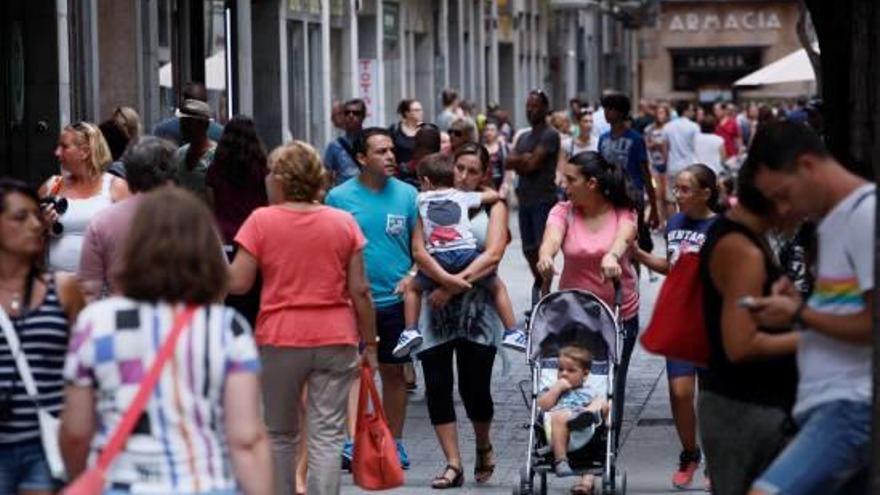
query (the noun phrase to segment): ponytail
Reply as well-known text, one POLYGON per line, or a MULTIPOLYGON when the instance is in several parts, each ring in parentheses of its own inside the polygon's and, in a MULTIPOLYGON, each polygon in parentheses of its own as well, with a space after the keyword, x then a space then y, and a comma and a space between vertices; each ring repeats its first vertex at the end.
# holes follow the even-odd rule
POLYGON ((723 209, 719 199, 720 194, 718 184, 718 179, 716 174, 711 168, 706 165, 701 163, 697 163, 686 167, 683 171, 692 175, 701 189, 709 189, 710 195, 707 201, 707 206, 713 213, 719 213, 723 209))

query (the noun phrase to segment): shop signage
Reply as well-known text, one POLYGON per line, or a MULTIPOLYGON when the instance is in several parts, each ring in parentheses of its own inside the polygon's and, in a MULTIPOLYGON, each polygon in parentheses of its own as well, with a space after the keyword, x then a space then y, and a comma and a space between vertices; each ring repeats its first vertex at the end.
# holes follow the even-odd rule
POLYGON ((696 13, 692 12, 672 15, 668 24, 668 30, 673 32, 728 31, 747 31, 774 30, 783 28, 777 12, 764 10, 755 10, 751 11, 734 12, 723 15, 715 13, 696 13))
POLYGON ((673 86, 675 90, 694 90, 705 86, 720 87, 729 87, 738 78, 760 68, 762 60, 762 52, 760 47, 748 46, 741 47, 720 47, 714 48, 670 49, 673 72, 673 86))
POLYGON ((376 59, 359 59, 357 72, 359 93, 359 97, 365 102, 367 109, 367 114, 364 123, 364 127, 368 127, 378 125, 377 109, 379 94, 378 67, 376 59))

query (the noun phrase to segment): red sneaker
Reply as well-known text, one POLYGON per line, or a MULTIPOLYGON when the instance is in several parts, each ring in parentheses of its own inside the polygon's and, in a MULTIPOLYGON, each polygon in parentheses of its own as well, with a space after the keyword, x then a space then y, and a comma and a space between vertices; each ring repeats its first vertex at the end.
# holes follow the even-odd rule
POLYGON ((673 474, 672 483, 675 488, 682 489, 689 488, 696 472, 699 468, 701 459, 701 452, 698 450, 694 452, 683 451, 680 455, 678 470, 673 474))

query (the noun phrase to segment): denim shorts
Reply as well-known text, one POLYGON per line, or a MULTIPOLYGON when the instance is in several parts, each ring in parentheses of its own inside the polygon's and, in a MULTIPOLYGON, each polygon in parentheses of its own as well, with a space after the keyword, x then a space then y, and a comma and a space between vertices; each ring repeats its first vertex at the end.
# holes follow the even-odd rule
POLYGON ((52 479, 50 470, 44 455, 41 440, 37 439, 9 445, 0 445, 0 494, 15 494, 21 491, 55 491, 61 486, 52 479))
POLYGON ((555 203, 551 202, 543 202, 530 205, 520 205, 518 211, 519 226, 520 230, 522 248, 523 252, 528 254, 532 253, 536 254, 540 247, 549 214, 555 203))
POLYGON ((667 359, 666 364, 667 376, 669 380, 682 377, 692 377, 697 375, 700 370, 701 369, 691 363, 669 359, 667 359))
POLYGON ((753 486, 769 494, 783 493, 787 495, 851 493, 867 493, 867 489, 863 491, 842 490, 841 487, 867 467, 871 458, 871 404, 849 401, 835 401, 815 407, 803 417, 797 418, 799 432, 753 486))

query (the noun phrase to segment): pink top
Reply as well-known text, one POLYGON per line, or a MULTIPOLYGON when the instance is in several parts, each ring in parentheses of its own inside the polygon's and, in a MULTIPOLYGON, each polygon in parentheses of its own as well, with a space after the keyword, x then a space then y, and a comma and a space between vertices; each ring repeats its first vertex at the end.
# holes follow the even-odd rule
POLYGON ((86 229, 80 259, 78 276, 88 300, 93 300, 111 294, 120 294, 121 290, 116 283, 115 277, 120 268, 123 246, 131 227, 132 221, 143 199, 143 194, 136 194, 112 205, 96 214, 86 229))
MULTIPOLYGON (((590 230, 579 213, 570 214, 573 206, 569 201, 556 204, 549 214, 547 225, 560 229, 564 235, 562 246, 564 265, 559 284, 559 289, 580 289, 590 291, 612 307, 614 303, 614 292, 613 283, 609 280, 602 283, 600 268, 602 259, 611 247, 620 224, 624 222, 636 223, 635 213, 631 210, 619 209, 610 211, 607 215, 608 221, 597 231, 590 230)), ((621 277, 623 301, 620 314, 623 319, 630 319, 638 314, 639 299, 636 272, 631 261, 631 249, 627 251, 620 259, 622 271, 621 277)))
POLYGON ((257 208, 246 220, 234 240, 256 258, 263 278, 260 307, 255 334, 257 344, 284 347, 313 347, 335 345, 358 345, 358 336, 354 310, 348 293, 347 280, 348 266, 352 257, 365 246, 366 241, 353 217, 347 212, 323 206, 307 211, 297 211, 280 205, 257 208))

